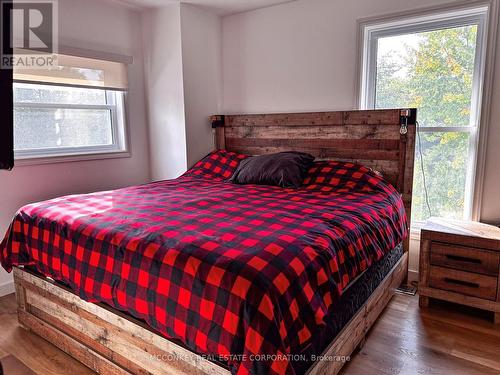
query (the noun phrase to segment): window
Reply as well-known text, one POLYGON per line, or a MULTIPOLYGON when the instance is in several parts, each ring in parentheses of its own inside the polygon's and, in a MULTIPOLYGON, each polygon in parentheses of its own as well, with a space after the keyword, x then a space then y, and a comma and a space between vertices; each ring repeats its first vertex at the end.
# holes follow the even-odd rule
POLYGON ((363 64, 360 104, 362 108, 418 108, 418 128, 413 192, 412 223, 417 226, 431 216, 465 219, 471 219, 481 105, 485 48, 485 27, 488 7, 480 7, 430 15, 408 19, 363 26, 364 41, 363 64), (423 173, 420 165, 423 160, 423 173))
POLYGON ((126 152, 126 142, 124 110, 124 90, 126 86, 126 73, 121 63, 118 71, 113 63, 97 60, 59 55, 57 68, 52 70, 14 69, 14 147, 16 159, 24 159, 75 156, 118 153, 126 152), (112 82, 113 77, 119 77, 112 82))

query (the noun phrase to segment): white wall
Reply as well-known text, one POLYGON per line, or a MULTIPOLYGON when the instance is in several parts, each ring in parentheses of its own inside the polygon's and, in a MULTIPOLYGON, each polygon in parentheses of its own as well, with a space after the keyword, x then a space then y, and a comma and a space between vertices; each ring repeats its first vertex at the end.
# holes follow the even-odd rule
POLYGON ((186 122, 187 154, 188 167, 192 165, 213 150, 213 136, 208 117, 219 113, 221 108, 222 84, 222 22, 220 17, 205 10, 186 4, 181 4, 181 23, 184 95, 186 122))
MULTIPOLYGON (((15 212, 22 206, 28 203, 66 194, 81 193, 114 188, 147 182, 149 178, 149 172, 147 128, 144 98, 143 71, 141 40, 140 15, 129 8, 98 0, 59 0, 59 24, 60 44, 68 46, 134 56, 134 62, 129 68, 128 121, 130 129, 131 149, 131 158, 126 158, 26 166, 17 166, 11 171, 0 171, 0 233, 2 238, 15 212)), ((0 266, 0 293, 12 290, 12 278, 0 266)))
MULTIPOLYGON (((357 19, 364 18, 450 2, 450 0, 421 0, 417 2, 410 0, 353 0, 348 2, 327 0, 300 0, 289 3, 223 18, 223 113, 235 113, 340 110, 356 108, 357 99, 355 95, 357 47, 357 19)), ((482 212, 482 220, 500 222, 500 169, 497 164, 500 159, 500 126, 492 120, 489 128, 486 170, 482 212)), ((411 246, 410 270, 418 270, 418 241, 413 240, 411 246)), ((492 103, 500 103, 500 80, 496 78, 492 103)), ((493 105, 492 119, 500 118, 500 106, 493 105)), ((500 76, 500 62, 496 67, 496 76, 500 76)), ((500 60, 500 47, 497 47, 497 60, 500 60)))
POLYGON ((220 17, 205 10, 186 4, 167 4, 161 7, 145 10, 142 15, 145 58, 145 69, 146 93, 149 113, 151 173, 153 180, 175 178, 213 149, 213 137, 209 124, 208 117, 219 112, 221 99, 222 73, 221 57, 222 23, 220 17))
POLYGON ((145 82, 149 119, 149 126, 151 178, 157 180, 175 178, 185 171, 187 167, 184 92, 181 39, 180 4, 170 4, 160 8, 145 10, 142 15, 143 35, 143 43, 145 66, 145 82))
POLYGON ((357 101, 355 97, 357 43, 357 19, 442 3, 449 0, 421 0, 417 3, 412 0, 353 0, 348 2, 325 0, 299 0, 285 4, 223 18, 223 110, 228 113, 271 111, 340 110, 355 108, 357 101))

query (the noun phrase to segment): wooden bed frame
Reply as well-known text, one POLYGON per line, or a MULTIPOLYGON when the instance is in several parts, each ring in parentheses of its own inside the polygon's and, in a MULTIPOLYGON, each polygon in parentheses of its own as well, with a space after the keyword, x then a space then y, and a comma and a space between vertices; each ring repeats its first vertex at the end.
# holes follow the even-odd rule
MULTIPOLYGON (((141 322, 106 305, 86 302, 71 291, 50 279, 41 277, 21 267, 14 270, 19 321, 21 325, 46 339, 96 372, 102 374, 203 374, 230 375, 229 370, 163 337, 141 322)), ((212 116, 211 121, 215 131, 217 148, 248 154, 259 154, 287 150, 306 151, 322 159, 338 159, 358 162, 381 172, 401 192, 408 215, 410 217, 415 139, 416 110, 374 110, 360 111, 247 115, 212 116)), ((366 334, 392 297, 395 289, 406 279, 408 256, 408 239, 404 244, 405 253, 366 302, 331 343, 322 355, 330 357, 349 357, 364 340, 366 334)), ((335 374, 340 371, 345 361, 317 361, 309 370, 309 374, 335 374)))

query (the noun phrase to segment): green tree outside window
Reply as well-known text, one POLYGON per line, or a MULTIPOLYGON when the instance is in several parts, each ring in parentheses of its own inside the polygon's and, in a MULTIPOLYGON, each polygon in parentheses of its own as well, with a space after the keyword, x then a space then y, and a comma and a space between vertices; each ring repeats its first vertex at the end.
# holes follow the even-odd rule
MULTIPOLYGON (((421 127, 430 127, 469 126, 471 122, 471 105, 477 32, 477 25, 467 26, 379 39, 377 62, 376 99, 375 108, 385 108, 418 107, 418 119, 421 127)), ((456 218, 462 218, 464 213, 466 182, 469 154, 469 132, 442 132, 420 132, 421 144, 417 144, 417 159, 415 163, 414 194, 413 200, 412 221, 423 221, 430 215, 425 202, 423 179, 418 158, 418 147, 422 149, 429 201, 433 216, 456 218)))

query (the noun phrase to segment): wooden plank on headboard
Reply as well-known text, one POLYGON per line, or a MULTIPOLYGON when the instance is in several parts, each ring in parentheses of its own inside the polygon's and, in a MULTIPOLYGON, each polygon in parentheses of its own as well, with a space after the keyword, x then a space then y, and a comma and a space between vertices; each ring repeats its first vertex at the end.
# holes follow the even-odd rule
POLYGON ((252 114, 213 116, 212 121, 216 131, 216 148, 245 154, 256 155, 290 150, 308 152, 319 159, 352 161, 374 169, 382 173, 389 182, 401 193, 409 218, 411 211, 411 201, 413 182, 413 171, 416 125, 416 110, 391 109, 383 110, 264 114, 252 114), (407 133, 401 134, 402 123, 407 123, 407 133))

